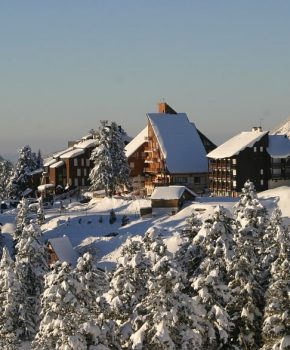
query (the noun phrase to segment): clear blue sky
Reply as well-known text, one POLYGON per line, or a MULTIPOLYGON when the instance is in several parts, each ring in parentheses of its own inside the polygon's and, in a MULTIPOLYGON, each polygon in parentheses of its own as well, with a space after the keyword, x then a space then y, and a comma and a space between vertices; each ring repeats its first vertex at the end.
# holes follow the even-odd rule
POLYGON ((118 121, 132 137, 146 125, 146 112, 156 111, 158 102, 163 98, 177 111, 186 112, 191 120, 207 135, 218 144, 241 130, 246 130, 259 123, 261 118, 264 129, 270 129, 290 116, 290 1, 244 0, 239 1, 133 0, 90 0, 52 0, 46 1, 16 0, 0 2, 0 154, 15 153, 18 147, 27 144, 46 153, 65 147, 67 140, 82 137, 89 129, 99 126, 99 120, 105 119, 118 121))

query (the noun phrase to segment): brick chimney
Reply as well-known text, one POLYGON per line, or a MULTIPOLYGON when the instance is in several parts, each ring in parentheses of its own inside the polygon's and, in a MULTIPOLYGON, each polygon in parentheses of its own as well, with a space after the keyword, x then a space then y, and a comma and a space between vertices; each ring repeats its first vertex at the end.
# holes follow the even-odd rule
POLYGON ((158 105, 159 109, 159 113, 166 114, 177 114, 177 112, 166 103, 164 102, 160 102, 158 105))

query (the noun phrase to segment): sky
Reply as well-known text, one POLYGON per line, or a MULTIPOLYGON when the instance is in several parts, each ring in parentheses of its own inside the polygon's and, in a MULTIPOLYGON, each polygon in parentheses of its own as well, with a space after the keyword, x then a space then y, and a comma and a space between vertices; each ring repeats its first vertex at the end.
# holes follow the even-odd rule
POLYGON ((178 112, 185 112, 201 131, 217 144, 242 131, 261 124, 266 131, 282 123, 290 114, 290 1, 246 0, 237 1, 151 0, 81 0, 15 0, 0 2, 0 154, 11 158, 21 146, 28 144, 36 151, 40 149, 44 155, 65 148, 68 140, 78 139, 91 129, 99 126, 101 120, 117 121, 130 136, 134 136, 147 124, 146 113, 157 111, 157 103, 164 100, 178 112))

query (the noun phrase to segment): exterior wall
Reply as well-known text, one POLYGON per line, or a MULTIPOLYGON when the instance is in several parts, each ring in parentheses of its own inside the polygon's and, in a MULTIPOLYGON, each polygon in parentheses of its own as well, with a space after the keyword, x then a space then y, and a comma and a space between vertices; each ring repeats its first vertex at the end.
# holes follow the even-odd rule
POLYGON ((146 143, 145 143, 138 149, 128 158, 128 162, 130 167, 130 175, 132 182, 133 190, 135 191, 139 191, 144 189, 145 185, 145 177, 144 173, 145 163, 144 164, 145 158, 145 152, 146 143))
POLYGON ((237 196, 241 191, 246 181, 249 180, 253 182, 257 191, 263 191, 268 189, 268 181, 270 177, 270 157, 267 152, 266 149, 268 145, 268 135, 265 135, 250 148, 248 147, 240 152, 238 155, 225 159, 214 159, 210 160, 210 165, 209 188, 213 193, 214 195, 229 196, 237 196))
POLYGON ((179 210, 179 208, 177 207, 169 207, 167 208, 152 208, 152 215, 155 216, 172 215, 176 214, 179 210))
POLYGON ((167 200, 157 199, 152 199, 151 202, 152 208, 177 208, 181 205, 180 200, 176 199, 167 200))
POLYGON ((276 188, 282 186, 290 186, 290 179, 286 180, 281 179, 277 180, 279 179, 270 179, 268 182, 268 188, 271 189, 276 188))

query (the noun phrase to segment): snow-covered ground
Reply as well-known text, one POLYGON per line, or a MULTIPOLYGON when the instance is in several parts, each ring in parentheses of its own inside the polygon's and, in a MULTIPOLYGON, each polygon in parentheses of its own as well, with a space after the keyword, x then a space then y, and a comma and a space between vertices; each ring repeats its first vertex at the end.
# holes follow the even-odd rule
MULTIPOLYGON (((154 226, 158 228, 165 238, 168 247, 172 252, 176 250, 180 242, 180 233, 186 224, 186 220, 193 210, 203 219, 207 217, 213 212, 213 208, 218 205, 223 206, 232 212, 234 204, 237 202, 238 198, 218 197, 199 197, 196 202, 185 205, 183 209, 174 216, 157 216, 141 219, 139 213, 140 208, 150 206, 150 200, 146 199, 136 199, 106 198, 93 200, 88 204, 80 204, 75 202, 68 205, 69 208, 62 212, 58 209, 46 210, 46 222, 42 227, 45 240, 66 235, 70 238, 73 246, 81 255, 84 252, 89 251, 93 253, 99 266, 110 269, 114 267, 122 249, 122 245, 129 239, 133 237, 136 239, 144 234, 148 228, 154 226), (113 208, 117 217, 117 221, 113 224, 109 224, 109 212, 113 208), (121 226, 121 220, 123 215, 129 216, 130 222, 125 226, 121 226)), ((270 190, 260 193, 259 197, 270 213, 275 206, 279 206, 286 223, 290 224, 290 187, 280 187, 275 189, 270 190)), ((16 210, 0 214, 0 221, 3 226, 2 230, 8 247, 12 249, 12 243, 11 234, 14 230, 14 225, 16 210)))

